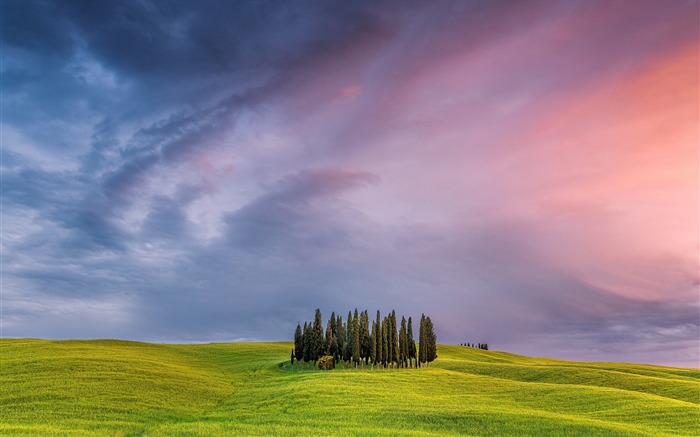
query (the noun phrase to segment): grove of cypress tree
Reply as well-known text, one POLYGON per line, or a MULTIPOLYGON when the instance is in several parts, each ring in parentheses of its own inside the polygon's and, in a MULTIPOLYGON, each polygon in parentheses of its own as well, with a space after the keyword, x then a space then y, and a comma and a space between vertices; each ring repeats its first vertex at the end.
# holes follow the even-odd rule
MULTIPOLYGON (((343 361, 351 363, 355 368, 371 364, 388 368, 396 368, 419 367, 423 364, 433 362, 437 357, 437 340, 431 318, 422 313, 419 331, 418 346, 413 335, 412 318, 402 316, 399 327, 395 309, 382 319, 379 310, 376 314, 376 321, 372 321, 371 329, 367 310, 360 312, 356 309, 348 313, 348 323, 343 323, 342 317, 336 317, 334 311, 324 328, 321 312, 317 307, 313 322, 304 322, 303 329, 298 322, 294 334, 294 345, 291 352, 290 362, 308 363, 315 362, 323 355, 331 355, 336 363, 343 361)), ((459 343, 463 346, 477 347, 484 350, 489 350, 486 343, 471 344, 467 343, 459 343)))

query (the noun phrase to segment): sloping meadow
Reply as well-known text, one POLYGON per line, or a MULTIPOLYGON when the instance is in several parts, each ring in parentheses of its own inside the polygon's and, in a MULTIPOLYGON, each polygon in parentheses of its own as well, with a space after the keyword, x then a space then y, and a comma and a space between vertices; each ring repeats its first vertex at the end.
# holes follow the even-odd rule
POLYGON ((363 369, 305 370, 287 365, 292 343, 242 343, 191 345, 164 345, 108 340, 86 341, 61 341, 6 339, 0 340, 0 435, 151 435, 155 436, 230 435, 570 435, 592 436, 599 435, 700 435, 700 370, 618 363, 589 363, 530 358, 506 353, 456 346, 438 345, 438 359, 428 368, 392 370, 363 369))

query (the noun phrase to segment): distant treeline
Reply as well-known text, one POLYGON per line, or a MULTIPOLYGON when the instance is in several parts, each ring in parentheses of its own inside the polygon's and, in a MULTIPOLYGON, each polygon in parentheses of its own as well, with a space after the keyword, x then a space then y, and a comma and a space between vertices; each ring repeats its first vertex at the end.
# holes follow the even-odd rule
POLYGON ((463 346, 477 348, 485 350, 488 350, 488 344, 486 343, 480 343, 476 344, 472 343, 460 343, 460 346, 463 346))
POLYGON ((424 315, 420 318, 418 349, 414 340, 411 316, 407 320, 402 316, 398 325, 395 310, 383 318, 377 310, 376 320, 372 321, 371 329, 367 310, 360 313, 355 309, 354 314, 348 311, 347 322, 333 312, 324 329, 320 309, 316 309, 314 321, 297 325, 294 335, 294 346, 291 356, 291 362, 297 361, 317 364, 324 369, 329 369, 341 362, 355 367, 369 365, 380 368, 403 368, 420 367, 437 359, 436 347, 437 341, 431 318, 424 315))

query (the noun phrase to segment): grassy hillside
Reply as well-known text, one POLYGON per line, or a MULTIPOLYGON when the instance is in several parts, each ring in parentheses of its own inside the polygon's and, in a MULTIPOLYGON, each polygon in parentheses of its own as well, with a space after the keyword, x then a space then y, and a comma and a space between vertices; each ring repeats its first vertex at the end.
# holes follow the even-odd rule
POLYGON ((337 370, 326 372, 279 367, 289 357, 291 343, 180 345, 163 345, 118 341, 59 341, 8 339, 0 340, 0 435, 118 435, 181 436, 202 435, 453 435, 650 435, 700 435, 700 370, 616 363, 589 363, 530 358, 506 353, 453 346, 438 346, 439 357, 430 369, 390 371, 382 370, 337 370))

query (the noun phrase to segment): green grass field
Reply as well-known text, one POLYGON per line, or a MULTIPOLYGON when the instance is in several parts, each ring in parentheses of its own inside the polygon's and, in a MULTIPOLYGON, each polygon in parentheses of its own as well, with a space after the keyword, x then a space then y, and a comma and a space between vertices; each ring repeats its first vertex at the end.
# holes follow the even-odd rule
POLYGON ((107 340, 91 341, 56 341, 17 339, 0 340, 0 435, 114 435, 185 436, 208 435, 531 435, 649 435, 700 435, 700 370, 617 363, 589 363, 530 358, 507 353, 444 345, 438 347, 439 358, 429 369, 308 371, 280 364, 288 360, 291 343, 243 343, 192 345, 166 345, 107 340))

